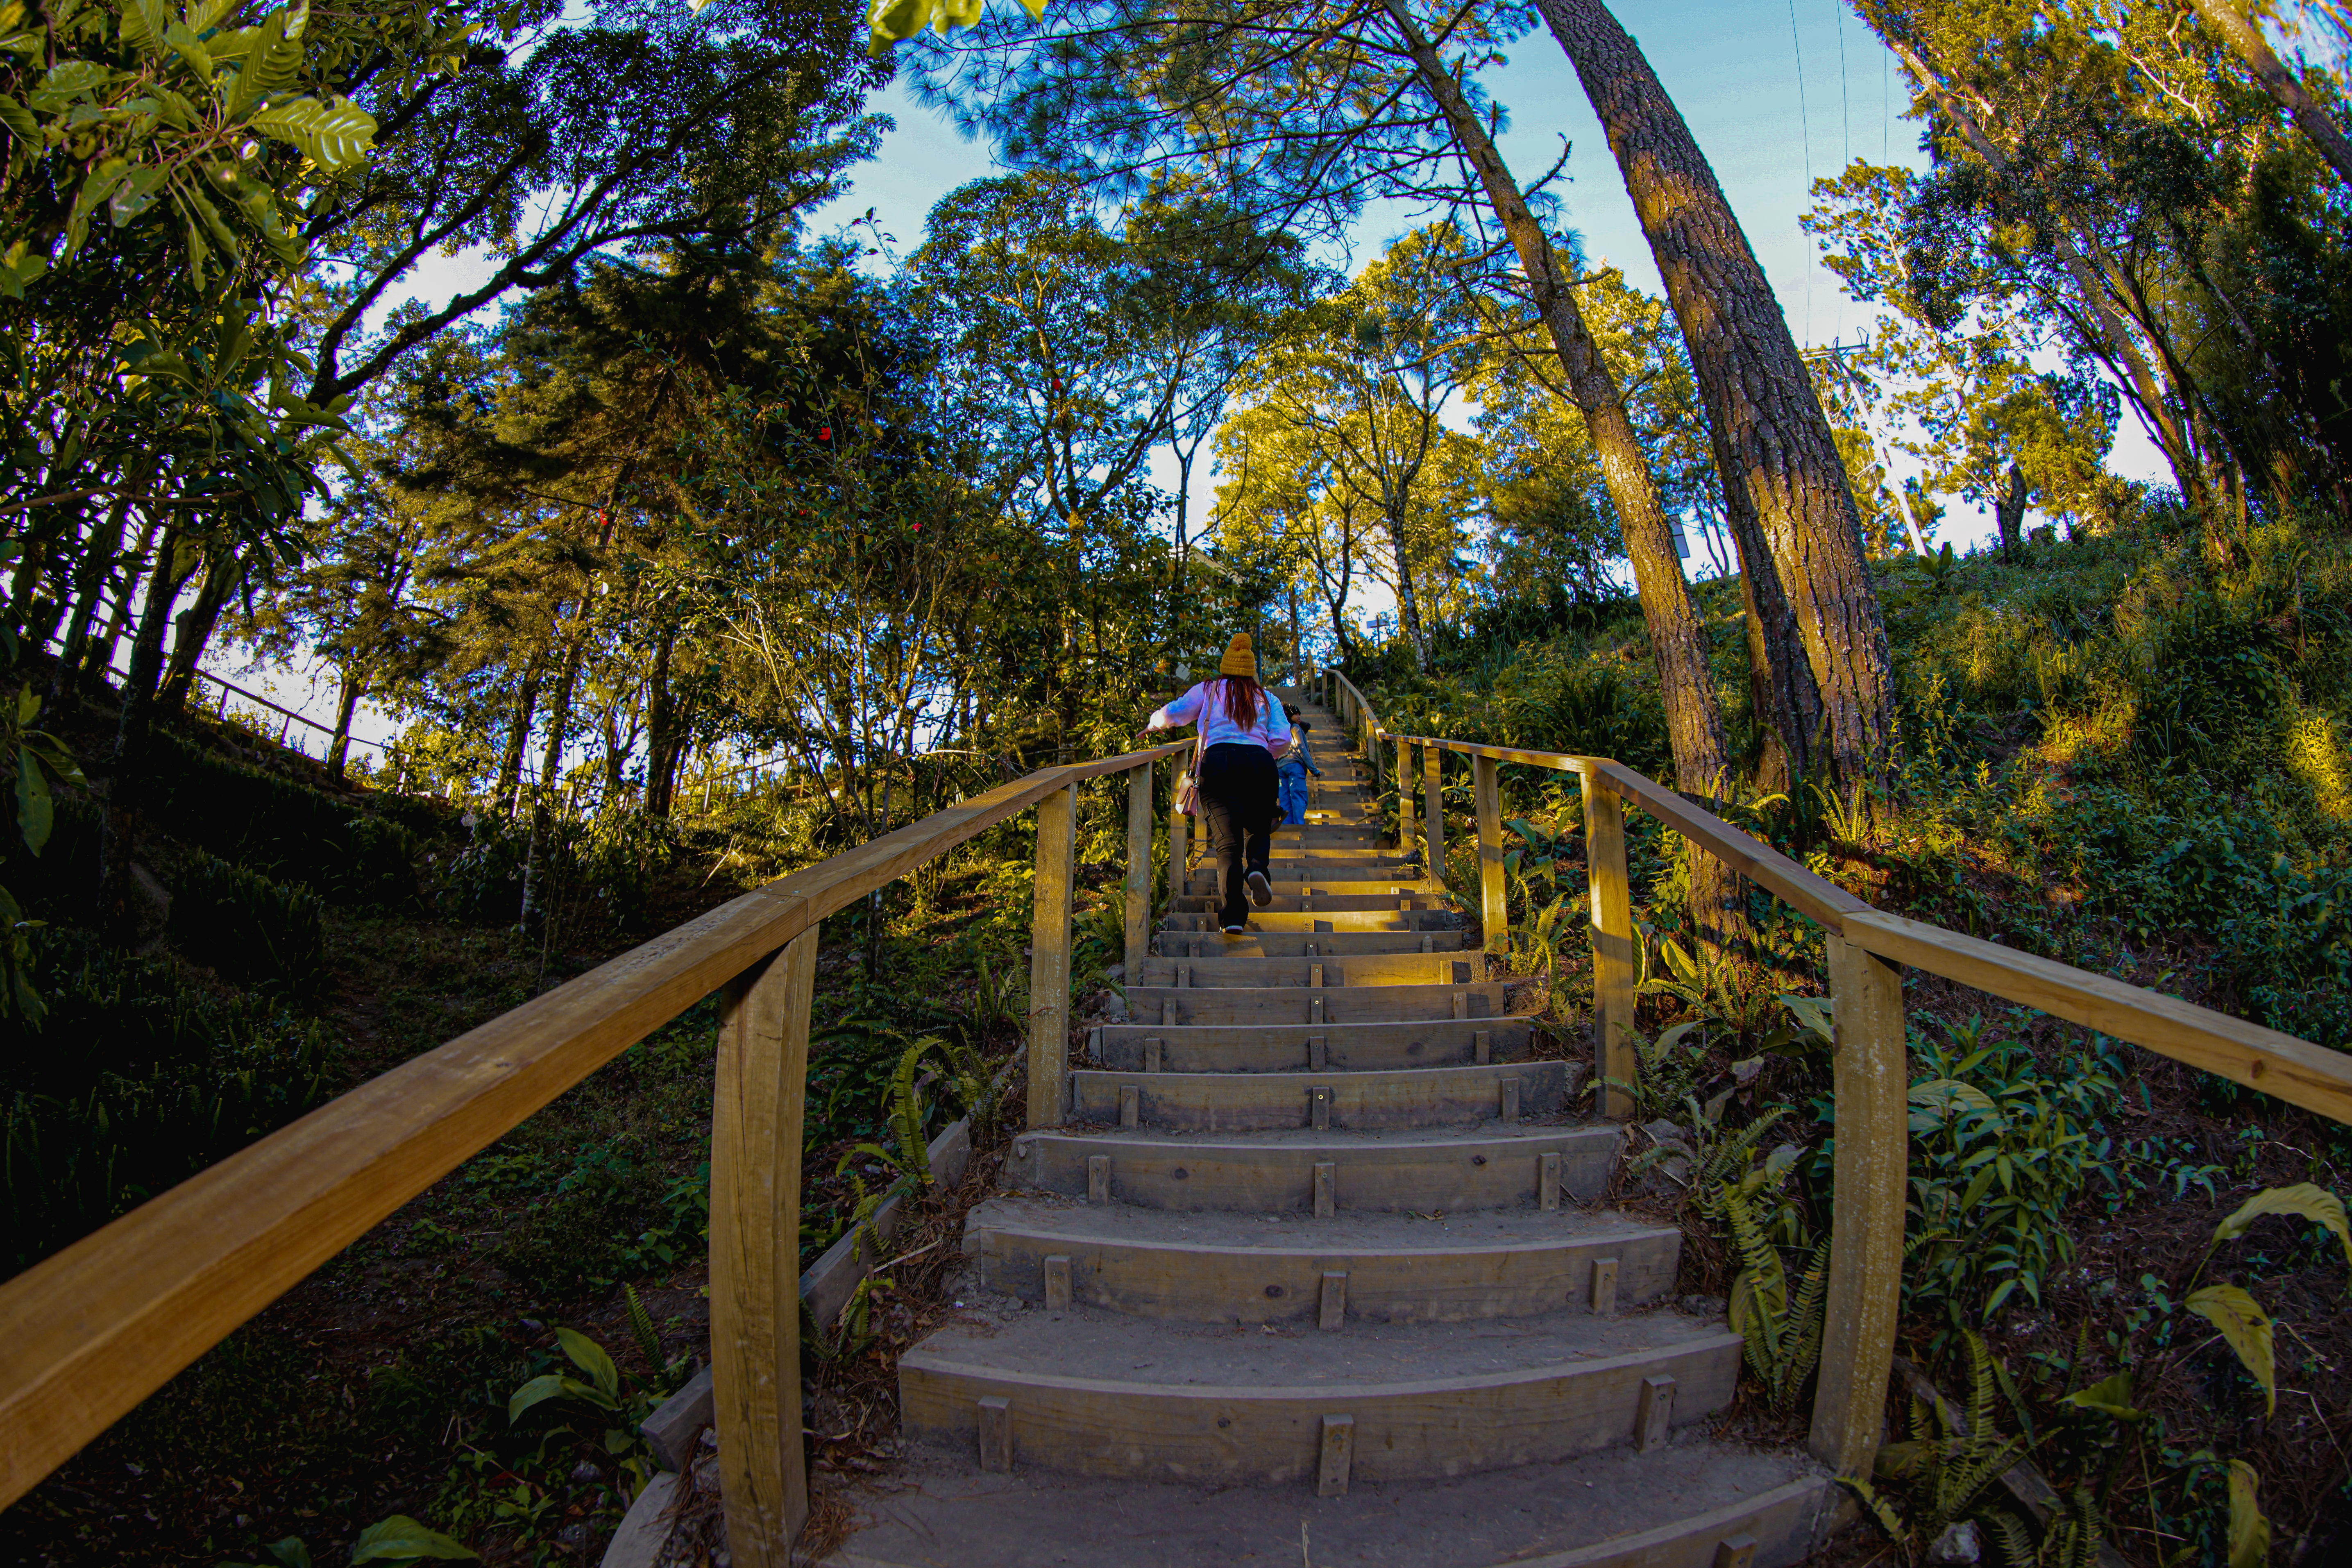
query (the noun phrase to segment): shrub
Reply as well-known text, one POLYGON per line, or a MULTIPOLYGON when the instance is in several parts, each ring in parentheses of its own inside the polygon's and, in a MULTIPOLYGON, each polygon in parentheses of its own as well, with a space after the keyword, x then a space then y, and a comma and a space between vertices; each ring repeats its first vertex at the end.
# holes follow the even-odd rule
POLYGON ((174 943, 187 958, 213 968, 232 980, 268 983, 298 996, 312 994, 325 977, 327 963, 323 900, 307 888, 287 886, 199 850, 190 851, 173 897, 170 931, 174 943))
POLYGON ((421 842, 411 829, 325 793, 261 770, 230 763, 173 735, 158 734, 150 802, 160 822, 176 837, 231 860, 266 871, 280 881, 306 883, 342 903, 400 904, 414 897, 421 842))
POLYGON ((333 1058, 320 1026, 265 997, 223 998, 193 981, 170 962, 84 950, 55 938, 44 943, 37 978, 50 1008, 40 1030, 9 1020, 0 1065, 0 1206, 5 1221, 0 1267, 19 1270, 311 1109, 327 1097, 333 1058))

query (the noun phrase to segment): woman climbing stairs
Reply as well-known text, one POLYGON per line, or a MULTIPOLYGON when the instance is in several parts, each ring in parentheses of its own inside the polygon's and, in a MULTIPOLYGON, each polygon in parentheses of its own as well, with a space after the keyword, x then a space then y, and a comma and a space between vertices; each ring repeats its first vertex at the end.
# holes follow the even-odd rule
MULTIPOLYGON (((1382 847, 1359 757, 1318 785, 1307 826, 1276 834, 1273 900, 1237 938, 1212 929, 1215 871, 1184 875, 1148 959, 1127 988, 1129 1021, 1101 1026, 1072 1079, 1069 1121, 1016 1138, 996 1194, 969 1216, 964 1315, 902 1356, 899 1387, 912 1485, 864 1500, 864 1525, 831 1561, 847 1567, 1371 1563, 1454 1568, 1738 1568, 1797 1562, 1811 1548, 1832 1500, 1825 1476, 1801 1453, 1748 1447, 1706 1430, 1732 1401, 1742 1346, 1717 1311, 1675 1304, 1678 1231, 1595 1207, 1619 1152, 1616 1125, 1578 1118, 1580 1064, 1531 1058, 1532 1036, 1410 845, 1382 847)), ((1331 717, 1290 693, 1322 735, 1340 732, 1331 717)))

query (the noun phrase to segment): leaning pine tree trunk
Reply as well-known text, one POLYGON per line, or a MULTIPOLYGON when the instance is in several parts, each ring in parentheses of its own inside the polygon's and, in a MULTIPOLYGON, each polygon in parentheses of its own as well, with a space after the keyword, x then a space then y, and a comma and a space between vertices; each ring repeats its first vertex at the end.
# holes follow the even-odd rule
POLYGON ((1785 319, 1706 160, 1638 47, 1601 0, 1539 0, 1540 10, 1575 67, 1604 129, 1659 267, 1696 371, 1725 489, 1750 503, 1797 614, 1799 630, 1823 702, 1828 757, 1842 790, 1886 779, 1897 742, 1892 661, 1883 616, 1867 567, 1858 512, 1830 429, 1785 319))
MULTIPOLYGON (((1555 250, 1469 100, 1400 0, 1386 0, 1387 8, 1414 59, 1423 85, 1445 116, 1519 258, 1533 299, 1562 363, 1572 398, 1584 418, 1621 522, 1654 652, 1680 789, 1710 795, 1722 793, 1728 772, 1724 721, 1709 663, 1707 639, 1680 566, 1670 523, 1619 387, 1597 348, 1555 250)), ((1693 854, 1690 913, 1700 941, 1714 958, 1739 955, 1748 936, 1741 879, 1716 857, 1693 854)))

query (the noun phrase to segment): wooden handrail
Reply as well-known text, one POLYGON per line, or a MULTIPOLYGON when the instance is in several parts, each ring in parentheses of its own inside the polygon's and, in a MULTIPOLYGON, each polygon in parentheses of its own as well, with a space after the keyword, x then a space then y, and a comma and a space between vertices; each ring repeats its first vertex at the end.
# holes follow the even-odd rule
MULTIPOLYGON (((2352 1122, 2352 1057, 2134 984, 1877 910, 1677 793, 1611 759, 1391 733, 1381 728, 1361 694, 1334 671, 1335 685, 1365 718, 1374 757, 1381 739, 1396 742, 1401 770, 1415 745, 1423 748, 1430 772, 1426 829, 1431 846, 1442 845, 1434 759, 1446 751, 1474 758, 1478 787, 1481 866, 1498 865, 1504 851, 1498 812, 1492 805, 1493 769, 1505 763, 1580 773, 1583 786, 1594 963, 1594 1057, 1601 1114, 1623 1114, 1631 1104, 1612 1082, 1633 1074, 1633 952, 1620 802, 1633 803, 1816 921, 1825 931, 1834 1025, 1835 1185, 1824 1332, 1809 1446, 1842 1475, 1869 1475, 1880 1432, 1901 1290, 1907 1147, 1907 1036, 1899 965, 1909 965, 2101 1031, 2344 1122, 2352 1122)), ((1490 927, 1499 900, 1485 897, 1490 927)))
POLYGON ((1614 760, 1411 736, 1391 736, 1420 746, 1592 776, 1820 923, 1827 931, 1891 962, 1905 963, 2105 1032, 2169 1058, 2226 1077, 2340 1121, 2352 1122, 2352 1057, 2180 999, 1936 926, 1885 913, 1675 793, 1614 760))
POLYGON ((5 1507, 228 1333, 398 1208, 618 1054, 706 996, 754 972, 829 915, 988 828, 1087 780, 1149 765, 1190 748, 1184 742, 1038 771, 742 896, 364 1084, 191 1178, 0 1286, 0 1507, 5 1507))

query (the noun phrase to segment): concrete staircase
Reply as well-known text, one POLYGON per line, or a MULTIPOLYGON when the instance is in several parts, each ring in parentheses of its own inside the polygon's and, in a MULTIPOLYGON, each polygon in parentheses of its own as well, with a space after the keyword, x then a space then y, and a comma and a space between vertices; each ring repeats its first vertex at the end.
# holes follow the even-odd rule
POLYGON ((1733 1398, 1741 1345, 1718 1315, 1675 1304, 1679 1233, 1596 1207, 1619 1151, 1616 1127, 1576 1118, 1580 1065, 1530 1058, 1531 1032, 1416 858, 1378 840, 1360 759, 1340 755, 1338 722, 1305 703, 1326 772, 1307 826, 1276 837, 1274 903, 1234 939, 1213 929, 1214 868, 1192 871, 1128 993, 1129 1019, 1097 1030, 1065 1126, 1021 1134, 1007 1157, 1002 1190, 971 1213, 962 1317, 902 1356, 899 1383, 908 1463, 899 1489, 863 1499, 863 1526, 830 1561, 848 1568, 1378 1563, 1403 1568, 1761 1568, 1805 1557, 1834 1500, 1824 1473, 1801 1453, 1748 1446, 1708 1431, 1733 1398))

